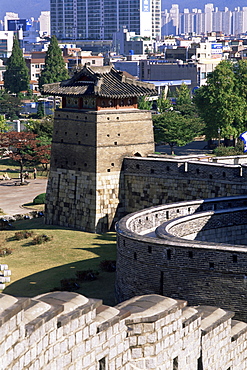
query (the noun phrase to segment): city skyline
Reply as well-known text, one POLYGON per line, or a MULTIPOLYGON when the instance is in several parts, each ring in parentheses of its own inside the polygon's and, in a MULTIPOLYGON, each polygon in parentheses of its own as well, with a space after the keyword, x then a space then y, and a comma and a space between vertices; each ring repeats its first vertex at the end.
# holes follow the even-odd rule
MULTIPOLYGON (((18 13, 20 18, 28 18, 33 17, 37 19, 42 11, 50 10, 50 0, 26 0, 24 4, 22 0, 12 0, 11 5, 8 0, 1 0, 0 9, 0 19, 4 19, 3 18, 6 12, 13 12, 18 13)), ((191 0, 189 3, 188 0, 180 0, 176 1, 172 0, 166 1, 167 0, 162 0, 162 10, 171 8, 172 4, 178 4, 181 12, 182 12, 184 8, 189 8, 190 10, 193 8, 204 9, 205 4, 209 3, 213 3, 214 6, 219 8, 219 10, 224 10, 224 7, 228 7, 230 10, 234 10, 235 7, 242 7, 247 6, 246 2, 243 0, 236 0, 232 1, 228 0, 224 0, 223 2, 219 0, 199 2, 196 0, 191 0)))

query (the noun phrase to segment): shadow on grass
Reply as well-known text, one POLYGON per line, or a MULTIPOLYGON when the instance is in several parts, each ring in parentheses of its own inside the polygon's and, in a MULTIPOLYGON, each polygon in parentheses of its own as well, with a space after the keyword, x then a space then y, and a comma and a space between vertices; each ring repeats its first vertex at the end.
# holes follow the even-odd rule
POLYGON ((73 290, 76 292, 86 296, 85 297, 102 299, 105 304, 113 306, 116 304, 114 293, 115 273, 101 271, 99 265, 102 260, 107 259, 114 258, 115 252, 115 246, 111 243, 112 249, 106 244, 98 248, 94 248, 94 253, 98 254, 98 257, 87 260, 78 261, 49 269, 33 274, 14 282, 6 287, 3 293, 18 297, 34 297, 40 294, 46 293, 55 289, 56 290, 61 289, 60 280, 67 278, 76 278, 76 271, 82 271, 90 269, 100 272, 96 279, 98 280, 81 282, 79 284, 79 289, 73 290), (108 248, 104 248, 105 245, 108 248))
MULTIPOLYGON (((91 269, 99 272, 97 280, 92 281, 80 282, 80 288, 74 291, 88 297, 102 299, 105 304, 113 306, 116 304, 114 295, 115 273, 101 271, 99 266, 101 261, 106 260, 116 260, 116 246, 113 242, 117 239, 114 233, 107 233, 100 235, 94 234, 94 240, 91 245, 91 249, 88 244, 83 247, 73 248, 75 249, 92 251, 97 257, 66 264, 41 271, 25 277, 8 285, 3 292, 3 293, 19 297, 33 297, 61 287, 60 280, 67 278, 75 278, 76 271, 83 271, 91 269)), ((23 230, 42 229, 42 235, 45 230, 73 230, 70 228, 61 227, 52 225, 44 225, 44 218, 36 218, 29 220, 15 221, 17 231, 23 230)), ((27 240, 23 240, 23 247, 28 247, 32 241, 27 240)), ((13 240, 12 237, 8 239, 13 240)))
MULTIPOLYGON (((90 264, 86 261, 80 261, 39 272, 19 280, 7 286, 3 292, 3 293, 18 297, 34 297, 40 294, 46 293, 56 288, 60 288, 60 281, 65 278, 74 278, 76 271, 83 271, 91 268, 95 269, 95 266, 92 266, 92 260, 90 260, 90 264)), ((105 304, 110 305, 115 305, 114 289, 115 277, 115 273, 103 272, 99 269, 99 258, 95 259, 98 263, 96 263, 99 273, 97 280, 84 282, 79 282, 80 288, 73 291, 75 291, 90 298, 95 298, 102 299, 105 304)))

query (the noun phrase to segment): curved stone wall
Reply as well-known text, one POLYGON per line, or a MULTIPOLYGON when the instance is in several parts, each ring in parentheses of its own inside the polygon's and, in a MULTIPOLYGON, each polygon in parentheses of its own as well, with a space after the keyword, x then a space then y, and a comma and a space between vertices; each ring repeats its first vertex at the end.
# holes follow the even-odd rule
POLYGON ((169 236, 174 236, 185 239, 203 241, 215 243, 222 243, 247 245, 247 232, 246 228, 247 222, 247 209, 235 208, 233 209, 226 209, 215 211, 202 212, 198 214, 180 217, 172 221, 168 221, 156 229, 156 235, 161 238, 166 238, 169 236))
POLYGON ((247 296, 246 292, 247 280, 247 248, 239 243, 245 232, 247 196, 238 196, 177 203, 150 208, 127 216, 120 220, 116 227, 118 239, 118 250, 116 291, 119 302, 136 295, 156 293, 178 299, 187 299, 190 305, 199 304, 215 305, 235 311, 238 318, 247 321, 247 296), (222 239, 216 240, 216 231, 223 227, 221 237, 228 233, 229 241, 234 240, 234 230, 238 236, 238 244, 221 243, 222 239), (210 242, 195 240, 187 240, 179 236, 188 234, 190 239, 195 239, 197 235, 205 238, 209 231, 213 236, 214 242, 210 242), (157 227, 157 237, 154 233, 157 227), (234 226, 240 226, 240 230, 234 226), (193 225, 194 229, 190 232, 193 225))

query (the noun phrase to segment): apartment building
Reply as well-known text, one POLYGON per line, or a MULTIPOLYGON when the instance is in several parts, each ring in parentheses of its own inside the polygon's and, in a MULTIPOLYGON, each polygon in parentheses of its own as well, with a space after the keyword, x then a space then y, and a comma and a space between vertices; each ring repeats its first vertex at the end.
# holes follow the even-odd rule
POLYGON ((113 34, 121 29, 125 26, 128 30, 144 37, 151 37, 159 39, 161 35, 161 0, 133 0, 129 1, 125 0, 72 0, 50 0, 51 20, 51 34, 54 34, 60 40, 112 40, 113 34))

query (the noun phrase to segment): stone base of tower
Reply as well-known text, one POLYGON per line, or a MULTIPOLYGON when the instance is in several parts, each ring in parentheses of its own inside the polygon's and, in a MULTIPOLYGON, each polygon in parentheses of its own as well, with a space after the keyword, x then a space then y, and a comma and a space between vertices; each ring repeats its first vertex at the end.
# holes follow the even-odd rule
POLYGON ((51 171, 47 188, 46 202, 45 223, 50 224, 74 228, 85 231, 103 233, 113 228, 115 221, 118 217, 116 214, 123 215, 123 209, 119 200, 119 193, 120 175, 119 171, 108 174, 95 174, 70 170, 60 169, 51 171))

